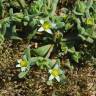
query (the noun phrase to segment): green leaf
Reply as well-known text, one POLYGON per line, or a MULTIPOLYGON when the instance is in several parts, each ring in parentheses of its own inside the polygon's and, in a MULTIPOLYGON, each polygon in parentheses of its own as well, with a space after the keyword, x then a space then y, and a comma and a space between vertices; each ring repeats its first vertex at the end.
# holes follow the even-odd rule
POLYGON ((95 41, 91 38, 89 37, 85 40, 88 41, 89 43, 93 43, 95 41))
POLYGON ((81 34, 77 35, 83 40, 86 40, 86 37, 81 34))
POLYGON ((68 50, 68 47, 62 47, 61 50, 65 53, 63 54, 67 54, 68 50))
POLYGON ((77 12, 84 13, 86 8, 86 4, 82 1, 77 1, 77 5, 76 8, 77 6, 76 10, 77 12))
POLYGON ((19 78, 24 78, 28 72, 26 71, 22 72, 21 71, 18 75, 19 78))
POLYGON ((72 48, 68 49, 68 53, 69 52, 73 54, 75 52, 75 48, 74 47, 70 47, 72 48))
POLYGON ((10 20, 12 20, 13 12, 13 8, 10 8, 9 12, 10 18, 10 20))
POLYGON ((37 62, 39 57, 32 57, 31 60, 31 65, 37 64, 35 63, 37 62))
POLYGON ((2 0, 0 0, 0 16, 2 16, 3 9, 3 5, 2 0))
POLYGON ((65 25, 65 29, 66 31, 72 28, 73 25, 70 23, 66 23, 65 25))
POLYGON ((52 63, 50 59, 45 58, 41 57, 38 57, 38 60, 36 62, 37 66, 41 68, 42 69, 47 68, 51 68, 52 67, 52 63))
POLYGON ((24 9, 26 6, 25 0, 17 0, 18 3, 24 12, 24 9))
POLYGON ((32 49, 33 52, 38 56, 43 56, 47 55, 47 54, 50 49, 52 45, 50 44, 48 45, 47 45, 40 47, 36 49, 32 49))
POLYGON ((91 8, 93 4, 93 0, 88 0, 86 3, 87 9, 90 9, 91 8))
POLYGON ((72 54, 72 59, 77 63, 78 63, 81 56, 79 52, 74 52, 76 53, 72 54))
POLYGON ((59 28, 57 29, 62 28, 66 25, 65 24, 64 22, 59 22, 61 21, 57 22, 57 26, 59 28))
POLYGON ((26 57, 29 62, 31 58, 30 48, 30 45, 25 49, 24 54, 26 57))
POLYGON ((9 38, 16 40, 21 40, 23 39, 17 36, 12 36, 9 38))
POLYGON ((52 8, 53 6, 51 15, 54 15, 56 11, 57 5, 59 0, 52 0, 52 8))
POLYGON ((34 30, 28 34, 27 38, 29 39, 27 40, 31 40, 36 34, 37 33, 37 29, 34 30))

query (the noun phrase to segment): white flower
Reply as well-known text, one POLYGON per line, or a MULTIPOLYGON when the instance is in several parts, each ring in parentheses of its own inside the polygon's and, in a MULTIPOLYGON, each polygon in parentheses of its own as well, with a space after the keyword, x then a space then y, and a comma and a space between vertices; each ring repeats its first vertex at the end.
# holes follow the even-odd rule
POLYGON ((40 32, 45 31, 49 33, 50 34, 52 34, 51 28, 55 28, 56 26, 56 24, 46 21, 42 20, 40 20, 41 25, 42 24, 40 28, 37 30, 40 32))
POLYGON ((28 66, 28 61, 25 59, 21 59, 17 60, 18 64, 15 66, 18 67, 22 68, 21 69, 21 71, 26 71, 26 70, 28 66))
POLYGON ((55 78, 59 83, 60 81, 60 76, 62 73, 62 71, 59 67, 57 63, 54 68, 50 70, 49 71, 50 75, 51 74, 49 77, 49 81, 53 80, 55 78))

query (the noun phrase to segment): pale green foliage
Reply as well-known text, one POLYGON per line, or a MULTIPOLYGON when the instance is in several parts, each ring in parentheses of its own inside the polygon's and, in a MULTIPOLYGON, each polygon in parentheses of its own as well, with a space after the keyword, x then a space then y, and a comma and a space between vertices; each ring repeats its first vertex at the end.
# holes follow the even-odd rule
POLYGON ((53 64, 52 58, 53 59, 57 60, 58 58, 60 62, 57 64, 62 64, 62 60, 64 56, 67 62, 63 62, 71 69, 73 69, 71 62, 75 64, 78 64, 80 59, 82 59, 82 53, 84 53, 85 52, 80 52, 79 43, 83 46, 83 43, 92 44, 93 44, 96 39, 96 1, 90 0, 80 1, 82 0, 76 0, 76 2, 72 9, 64 8, 58 10, 58 4, 59 0, 34 0, 33 3, 28 4, 27 0, 7 0, 9 1, 4 0, 0 0, 0 44, 2 44, 6 38, 11 39, 16 39, 21 40, 25 38, 30 42, 31 41, 38 43, 38 44, 37 48, 34 48, 30 49, 30 47, 26 48, 22 57, 22 58, 26 57, 28 64, 26 71, 22 72, 20 72, 19 77, 21 78, 25 77, 27 73, 31 70, 31 67, 36 66, 40 67, 42 69, 46 69, 48 70, 53 67, 53 66, 56 62, 53 64), (41 26, 45 27, 44 25, 40 24, 40 20, 49 21, 57 26, 51 28, 49 25, 49 29, 51 29, 51 34, 50 34, 44 30, 42 32, 38 31, 41 26), (23 37, 23 35, 27 36, 23 37), (5 4, 6 6, 3 5, 5 4), (25 31, 26 28, 26 33, 25 31))

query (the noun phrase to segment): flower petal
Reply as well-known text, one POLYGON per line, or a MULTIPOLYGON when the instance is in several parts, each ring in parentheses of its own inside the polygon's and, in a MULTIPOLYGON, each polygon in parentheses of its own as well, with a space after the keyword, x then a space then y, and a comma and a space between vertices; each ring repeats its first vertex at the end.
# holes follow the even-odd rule
POLYGON ((23 59, 18 59, 17 61, 19 64, 22 60, 23 59))
POLYGON ((60 77, 58 76, 56 77, 55 77, 58 82, 60 82, 60 77))
POLYGON ((40 20, 40 23, 43 24, 44 24, 44 20, 40 20))
POLYGON ((17 64, 16 67, 21 67, 20 64, 17 64))
POLYGON ((48 34, 53 34, 51 30, 49 29, 46 30, 46 32, 50 33, 48 34))
POLYGON ((21 71, 26 71, 26 67, 21 67, 21 71))
POLYGON ((55 28, 56 28, 56 24, 54 23, 52 23, 52 27, 55 28))
POLYGON ((49 70, 49 73, 53 72, 51 71, 53 70, 49 70))
POLYGON ((37 30, 40 32, 44 31, 44 29, 45 28, 41 27, 37 30))
POLYGON ((49 80, 50 82, 53 78, 54 80, 54 76, 52 75, 50 75, 49 80))
POLYGON ((63 74, 65 72, 62 70, 60 70, 60 73, 63 74))
POLYGON ((59 65, 57 63, 54 68, 59 68, 59 65))

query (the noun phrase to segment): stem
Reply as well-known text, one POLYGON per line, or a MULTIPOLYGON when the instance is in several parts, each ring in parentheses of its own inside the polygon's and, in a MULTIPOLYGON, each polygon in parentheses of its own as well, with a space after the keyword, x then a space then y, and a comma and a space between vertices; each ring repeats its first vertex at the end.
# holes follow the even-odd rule
POLYGON ((52 45, 49 50, 45 58, 49 58, 50 55, 53 49, 54 45, 52 45))

